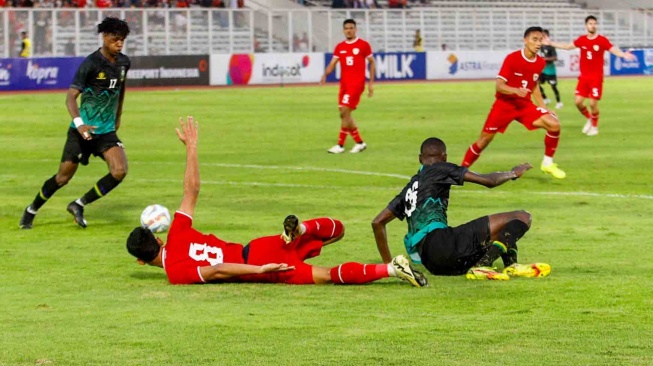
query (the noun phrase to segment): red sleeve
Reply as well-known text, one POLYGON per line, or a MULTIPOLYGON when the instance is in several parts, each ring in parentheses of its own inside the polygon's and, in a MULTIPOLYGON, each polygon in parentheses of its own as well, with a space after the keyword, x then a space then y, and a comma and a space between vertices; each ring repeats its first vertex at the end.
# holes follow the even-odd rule
POLYGON ((602 45, 606 51, 609 51, 613 46, 613 45, 607 37, 602 37, 602 45))
POLYGON ((306 230, 303 235, 308 235, 320 240, 325 241, 340 236, 344 231, 344 227, 341 221, 328 218, 318 218, 305 221, 302 224, 305 226, 306 230))
POLYGON ((174 235, 185 230, 192 228, 192 217, 180 211, 176 211, 174 215, 170 230, 169 236, 174 235))
POLYGON ((341 45, 339 43, 335 48, 333 52, 333 57, 335 58, 339 58, 339 56, 338 56, 341 45))
POLYGON ((366 41, 366 49, 365 58, 372 56, 372 51, 371 46, 368 41, 367 43, 366 41))
POLYGON ((170 283, 175 285, 182 284, 201 284, 205 282, 202 278, 199 272, 200 266, 194 265, 184 265, 183 263, 176 265, 171 268, 167 268, 166 270, 168 277, 170 283))
POLYGON ((582 41, 583 36, 578 37, 576 40, 574 40, 573 44, 578 48, 580 48, 581 47, 583 42, 582 41))
POLYGON ((510 53, 505 59, 499 72, 497 76, 497 78, 501 78, 507 82, 509 81, 509 77, 511 77, 512 63, 512 58, 510 53))

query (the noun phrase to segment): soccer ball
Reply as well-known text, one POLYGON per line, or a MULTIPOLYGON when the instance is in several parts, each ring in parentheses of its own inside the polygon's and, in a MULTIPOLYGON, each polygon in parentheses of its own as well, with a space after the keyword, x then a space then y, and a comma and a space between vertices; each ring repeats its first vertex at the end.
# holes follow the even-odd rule
POLYGON ((148 229, 154 233, 159 233, 167 231, 170 226, 171 222, 170 214, 168 209, 163 206, 158 204, 154 204, 146 207, 142 213, 140 219, 142 227, 148 229))

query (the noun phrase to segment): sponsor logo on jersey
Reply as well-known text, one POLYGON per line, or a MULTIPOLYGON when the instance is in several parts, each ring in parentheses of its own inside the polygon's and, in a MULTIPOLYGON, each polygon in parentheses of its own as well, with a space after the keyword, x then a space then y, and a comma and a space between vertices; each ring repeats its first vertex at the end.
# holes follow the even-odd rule
POLYGON ((517 76, 524 76, 522 75, 524 74, 520 73, 515 72, 514 75, 517 76))
POLYGON ((340 51, 340 54, 345 54, 348 52, 346 51, 342 50, 344 51, 340 51))
POLYGON ((104 72, 100 72, 97 77, 97 80, 105 80, 106 78, 106 76, 104 72))

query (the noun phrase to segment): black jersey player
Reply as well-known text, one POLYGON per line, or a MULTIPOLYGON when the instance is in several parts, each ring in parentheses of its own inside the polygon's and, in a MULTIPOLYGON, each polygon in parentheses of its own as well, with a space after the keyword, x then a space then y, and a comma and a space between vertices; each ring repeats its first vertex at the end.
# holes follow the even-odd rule
POLYGON ((107 17, 97 27, 97 32, 102 35, 103 43, 102 47, 87 57, 79 67, 66 96, 66 105, 72 119, 57 174, 46 180, 32 203, 26 208, 20 221, 20 228, 30 229, 37 212, 54 193, 69 182, 77 170, 79 164, 86 165, 91 154, 102 158, 108 165, 109 173, 100 179, 88 192, 78 199, 68 204, 67 211, 73 215, 77 224, 83 228, 87 225, 84 215, 84 206, 93 202, 107 194, 121 183, 127 173, 127 160, 123 146, 116 133, 120 126, 125 90, 125 83, 130 64, 129 58, 121 53, 126 38, 130 32, 128 24, 124 21, 117 18, 107 17), (77 106, 77 99, 81 94, 81 104, 77 106))

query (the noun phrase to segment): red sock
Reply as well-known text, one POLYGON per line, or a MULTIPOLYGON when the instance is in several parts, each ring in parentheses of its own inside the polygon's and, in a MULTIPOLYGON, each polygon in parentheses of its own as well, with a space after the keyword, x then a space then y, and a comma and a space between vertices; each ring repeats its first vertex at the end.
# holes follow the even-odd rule
POLYGON ((479 158, 482 151, 475 142, 468 149, 466 153, 463 161, 460 165, 464 167, 469 167, 479 158))
POLYGON ((552 157, 553 157, 557 148, 559 141, 560 131, 551 132, 547 131, 546 134, 544 142, 545 144, 545 156, 552 157))
POLYGON ((347 136, 348 131, 346 129, 342 128, 341 129, 339 133, 338 144, 339 145, 343 147, 347 136))
POLYGON ((583 106, 580 110, 579 108, 580 113, 586 117, 587 119, 592 118, 592 117, 587 107, 585 106, 583 106))
POLYGON ((355 142, 358 144, 362 143, 363 141, 361 137, 357 128, 353 128, 355 129, 350 129, 350 133, 355 142))
POLYGON ((387 266, 387 264, 364 264, 353 262, 347 262, 331 269, 330 272, 331 279, 334 284, 362 284, 372 282, 380 279, 389 277, 387 266))
POLYGON ((591 123, 593 127, 598 127, 599 113, 597 112, 596 114, 591 117, 591 123))
POLYGON ((340 236, 344 230, 344 227, 341 221, 328 218, 316 218, 318 219, 313 219, 302 222, 305 228, 304 235, 309 235, 320 238, 322 240, 326 240, 340 236))

